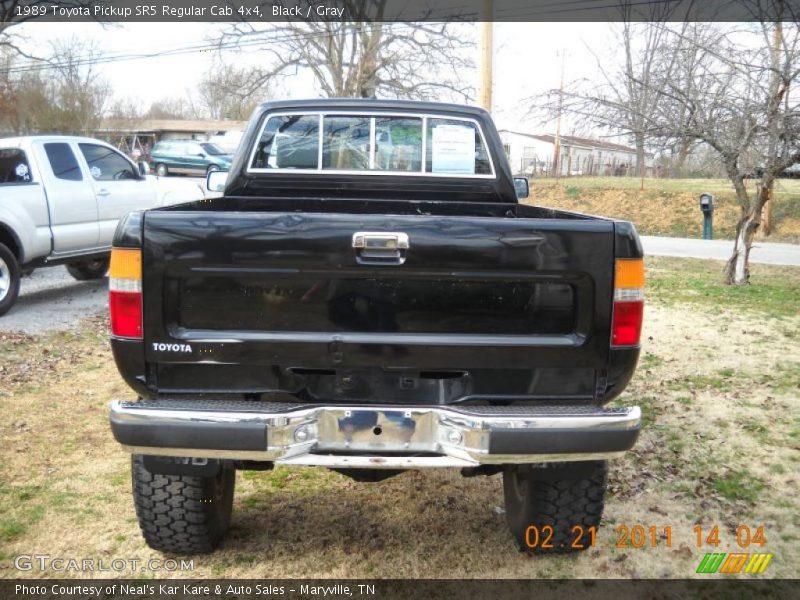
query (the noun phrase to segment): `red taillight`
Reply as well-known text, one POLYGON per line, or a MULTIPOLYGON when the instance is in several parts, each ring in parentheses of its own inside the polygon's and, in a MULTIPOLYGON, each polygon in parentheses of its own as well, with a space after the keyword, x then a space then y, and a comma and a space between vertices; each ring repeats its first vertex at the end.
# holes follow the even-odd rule
POLYGON ((642 259, 617 259, 615 269, 615 284, 612 323, 612 331, 611 346, 635 346, 639 344, 643 318, 644 292, 645 279, 644 264, 642 259))
POLYGON ((142 339, 142 304, 141 281, 141 251, 137 249, 124 249, 112 248, 110 272, 109 303, 112 335, 121 337, 142 339))
POLYGON ((111 329, 113 335, 122 337, 135 338, 142 338, 142 310, 141 293, 110 291, 109 298, 111 329))
POLYGON ((643 317, 643 301, 623 301, 614 303, 612 326, 612 346, 634 346, 639 344, 643 317))

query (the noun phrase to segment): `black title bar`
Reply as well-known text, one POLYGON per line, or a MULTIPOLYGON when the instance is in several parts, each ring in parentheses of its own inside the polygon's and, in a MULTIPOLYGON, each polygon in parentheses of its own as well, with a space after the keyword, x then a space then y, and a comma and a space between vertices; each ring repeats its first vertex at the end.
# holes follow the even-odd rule
POLYGON ((309 0, 168 0, 160 2, 136 0, 3 0, 0 10, 0 30, 10 22, 29 21, 73 22, 208 22, 229 21, 266 22, 342 21, 375 22, 448 21, 546 22, 678 21, 800 21, 800 0, 622 0, 309 0))
POLYGON ((657 600, 688 597, 694 600, 716 600, 721 597, 790 598, 794 595, 795 583, 788 580, 735 580, 731 579, 671 580, 436 580, 254 580, 210 579, 202 580, 58 579, 0 580, 0 596, 5 600, 302 600, 388 600, 396 598, 422 598, 433 600, 450 600, 454 598, 526 600, 533 598, 583 598, 621 600, 646 598, 657 600))

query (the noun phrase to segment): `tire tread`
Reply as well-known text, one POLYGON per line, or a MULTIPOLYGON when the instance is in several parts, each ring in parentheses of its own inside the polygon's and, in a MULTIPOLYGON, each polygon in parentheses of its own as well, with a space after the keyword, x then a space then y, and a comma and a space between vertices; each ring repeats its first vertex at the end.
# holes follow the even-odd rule
MULTIPOLYGON (((224 536, 230 516, 230 502, 224 502, 221 508, 213 502, 203 501, 214 488, 216 478, 153 474, 145 468, 141 456, 133 455, 132 460, 132 479, 134 503, 141 531, 146 542, 151 548, 165 552, 181 554, 202 554, 211 552, 217 547, 224 536)), ((233 486, 232 473, 224 475, 223 482, 233 486)))
POLYGON ((598 528, 602 517, 607 475, 607 465, 604 460, 586 464, 589 470, 576 477, 567 475, 562 478, 554 477, 544 469, 529 469, 527 473, 528 483, 527 492, 522 505, 516 509, 508 502, 509 484, 505 480, 513 475, 508 472, 504 473, 504 485, 506 489, 506 508, 511 529, 519 549, 530 554, 566 554, 582 551, 589 547, 588 527, 598 528), (553 527, 552 548, 528 547, 525 541, 525 531, 529 525, 535 526, 541 531, 544 526, 553 527), (579 524, 583 529, 583 536, 580 543, 584 548, 572 548, 577 534, 571 530, 579 524))

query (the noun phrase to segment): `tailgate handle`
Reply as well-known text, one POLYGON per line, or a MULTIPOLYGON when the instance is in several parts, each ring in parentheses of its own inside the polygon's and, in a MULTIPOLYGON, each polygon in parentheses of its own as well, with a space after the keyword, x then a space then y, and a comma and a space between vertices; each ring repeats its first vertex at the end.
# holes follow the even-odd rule
POLYGON ((409 239, 407 233, 397 232, 355 232, 352 237, 352 245, 356 253, 356 259, 359 264, 365 264, 400 265, 404 263, 409 246, 409 239))

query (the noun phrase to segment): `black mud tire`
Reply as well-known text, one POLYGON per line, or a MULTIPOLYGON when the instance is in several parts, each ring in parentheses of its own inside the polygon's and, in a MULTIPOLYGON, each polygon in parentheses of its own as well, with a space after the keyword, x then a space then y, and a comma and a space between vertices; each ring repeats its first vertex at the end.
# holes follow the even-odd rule
POLYGON ((215 477, 205 477, 153 474, 145 468, 141 455, 132 455, 132 477, 134 501, 139 525, 146 543, 153 549, 170 554, 203 554, 213 552, 226 536, 230 523, 235 482, 235 469, 223 468, 215 477))
POLYGON ((14 304, 19 294, 21 273, 18 261, 15 255, 8 247, 0 243, 0 316, 6 314, 14 304))
POLYGON ((503 477, 506 517, 515 542, 520 551, 530 554, 566 554, 588 549, 591 545, 591 527, 597 532, 603 512, 607 475, 607 461, 588 461, 584 462, 565 463, 544 467, 523 465, 509 467, 504 470, 503 477))
POLYGON ((71 263, 66 266, 67 270, 72 277, 79 281, 85 281, 102 279, 108 271, 110 261, 109 257, 95 260, 71 263))

